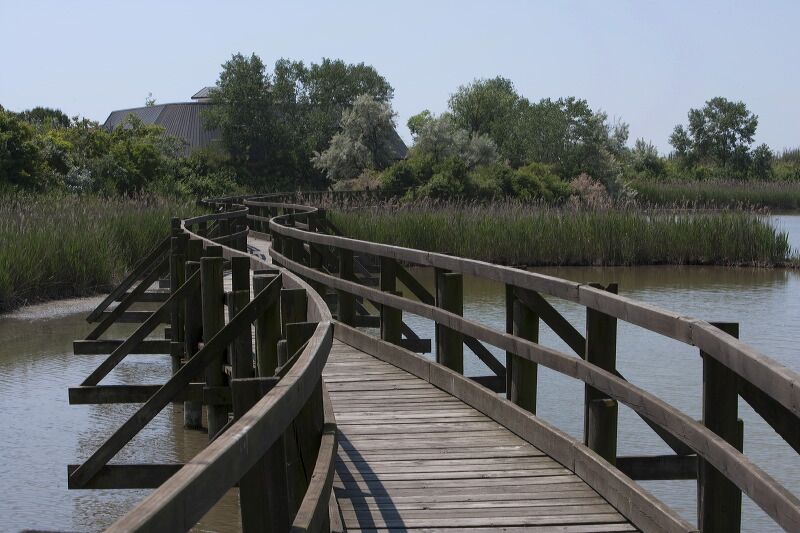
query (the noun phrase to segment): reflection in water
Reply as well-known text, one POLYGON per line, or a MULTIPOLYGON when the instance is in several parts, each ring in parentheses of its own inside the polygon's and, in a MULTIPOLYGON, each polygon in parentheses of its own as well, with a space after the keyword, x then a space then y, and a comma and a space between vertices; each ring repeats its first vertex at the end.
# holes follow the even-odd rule
MULTIPOLYGON (((78 301, 68 304, 81 314, 64 315, 65 305, 54 305, 56 316, 47 315, 47 306, 0 318, 0 425, 4 432, 0 445, 0 530, 18 530, 24 528, 98 530, 112 522, 144 497, 149 491, 66 491, 66 465, 86 458, 136 409, 134 405, 68 406, 67 387, 79 384, 101 360, 102 356, 72 356, 71 340, 84 337, 89 329, 82 317, 95 304, 78 301)), ((740 321, 742 339, 794 370, 800 370, 796 347, 800 338, 800 273, 795 271, 684 267, 591 268, 572 267, 537 269, 543 273, 578 281, 619 282, 621 294, 684 314, 712 321, 740 321)), ((618 368, 629 380, 699 419, 701 409, 701 365, 696 349, 626 324, 620 324, 618 339, 618 368)), ((182 462, 204 447, 208 437, 203 433, 183 430, 181 405, 170 405, 115 458, 114 462, 182 462)), ((800 466, 796 456, 747 405, 739 406, 745 423, 745 454, 794 492, 800 494, 800 466)), ((582 438, 583 385, 542 367, 539 382, 539 415, 577 438, 582 438)), ((465 279, 465 316, 502 330, 505 324, 503 287, 495 283, 469 278, 465 279)), ((121 364, 103 383, 160 383, 169 376, 170 361, 164 356, 132 355, 121 364)), ((622 407, 620 423, 620 454, 669 454, 669 450, 632 411, 622 407)), ((694 521, 695 487, 692 481, 644 482, 645 487, 694 521)), ((233 490, 197 525, 197 530, 222 531, 239 528, 237 494, 233 490)), ((772 521, 746 499, 744 509, 745 531, 775 530, 772 521)), ((576 304, 549 299, 580 331, 584 328, 585 310, 576 304)), ((405 317, 421 337, 432 337, 433 327, 429 320, 405 317)), ((543 326, 541 343, 568 353, 569 348, 543 326)), ((467 375, 485 375, 489 371, 468 352, 465 364, 467 375)), ((108 338, 123 337, 131 328, 117 325, 108 338)), ((419 271, 425 285, 432 287, 430 271, 419 271)), ((503 362, 506 356, 498 350, 492 351, 503 362)))
MULTIPOLYGON (((137 405, 102 405, 68 406, 67 387, 78 385, 101 361, 104 356, 76 356, 72 354, 72 340, 84 337, 90 329, 84 320, 85 313, 98 302, 69 301, 79 314, 65 314, 69 309, 62 303, 52 304, 55 316, 47 316, 47 305, 34 307, 0 318, 0 405, 0 427, 4 428, 0 450, 0 530, 12 531, 28 528, 93 531, 102 529, 121 516, 151 491, 145 490, 67 490, 67 464, 83 461, 136 410, 137 405)), ((111 463, 173 463, 187 461, 207 443, 206 433, 182 429, 182 405, 169 405, 113 459, 111 463)), ((168 356, 130 355, 104 380, 104 384, 132 384, 163 383, 171 373, 168 356)), ((239 531, 238 496, 234 489, 196 526, 197 531, 239 531)), ((107 337, 120 338, 130 331, 131 327, 115 326, 107 337)))

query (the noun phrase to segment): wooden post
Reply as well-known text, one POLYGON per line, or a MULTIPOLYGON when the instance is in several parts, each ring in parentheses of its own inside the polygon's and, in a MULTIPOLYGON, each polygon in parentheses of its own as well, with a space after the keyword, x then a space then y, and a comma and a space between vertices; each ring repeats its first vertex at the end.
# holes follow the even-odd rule
MULTIPOLYGON (((262 316, 257 319, 255 324, 256 350, 256 360, 257 376, 268 377, 273 375, 278 363, 277 344, 281 336, 280 305, 273 305, 266 309, 262 316)), ((258 294, 270 283, 280 275, 278 274, 254 274, 253 279, 254 293, 258 294)))
POLYGON ((386 257, 380 257, 380 290, 385 291, 396 291, 396 263, 394 259, 386 257))
MULTIPOLYGON (((442 325, 438 325, 437 348, 437 362, 463 375, 463 334, 442 325)), ((437 306, 445 310, 458 315, 463 315, 463 276, 459 273, 443 272, 438 275, 437 292, 437 306)))
MULTIPOLYGON (((703 362, 703 422, 706 427, 718 435, 741 452, 743 448, 743 424, 738 418, 738 376, 731 370, 708 354, 700 351, 703 362)), ((698 457, 698 527, 704 533, 738 533, 741 528, 741 491, 719 471, 703 459, 698 457)), ((739 323, 711 323, 716 327, 738 339, 739 333, 739 323)))
MULTIPOLYGON (((299 336, 294 334, 288 326, 298 322, 305 322, 307 314, 307 294, 305 289, 282 289, 280 295, 281 317, 281 330, 285 341, 279 342, 279 364, 283 366, 304 341, 299 336)), ((307 482, 299 438, 294 422, 284 436, 284 444, 286 457, 289 499, 289 510, 290 518, 294 518, 300 506, 307 487, 307 482)))
MULTIPOLYGON (((514 293, 515 287, 507 284, 505 286, 505 332, 514 335, 514 302, 516 298, 514 293)), ((510 400, 512 387, 511 380, 513 373, 513 360, 515 356, 512 352, 506 351, 506 398, 510 400)))
MULTIPOLYGON (((198 346, 202 338, 202 311, 201 289, 190 292, 185 300, 185 325, 184 330, 185 334, 184 349, 187 359, 194 355, 198 350, 198 346)), ((192 429, 202 429, 202 402, 194 401, 184 401, 184 427, 192 429)), ((187 252, 188 259, 185 270, 187 279, 196 272, 200 270, 200 260, 202 252, 202 242, 198 240, 189 241, 187 252)), ((196 376, 196 381, 201 376, 196 376)))
MULTIPOLYGON (((402 329, 402 310, 385 305, 381 305, 380 314, 380 331, 381 339, 394 344, 399 345, 402 337, 401 333, 402 329)), ((385 290, 383 291, 398 296, 402 296, 402 292, 391 290, 385 290)), ((381 278, 383 281, 383 274, 381 278)))
POLYGON ((184 343, 180 342, 172 341, 170 344, 171 370, 173 375, 179 371, 181 364, 181 357, 183 353, 184 343))
MULTIPOLYGON (((185 236, 179 235, 171 238, 171 243, 169 260, 170 276, 170 292, 175 293, 185 281, 186 244, 188 240, 185 236)), ((183 306, 177 301, 170 312, 170 318, 171 340, 178 342, 183 341, 183 306)))
MULTIPOLYGON (((599 454, 612 465, 616 464, 618 403, 607 395, 589 385, 585 385, 584 444, 599 454)), ((616 368, 617 318, 587 307, 586 324, 586 361, 612 373, 616 368)), ((618 289, 616 284, 611 284, 603 290, 616 294, 618 289)), ((593 287, 604 288, 595 283, 593 287)))
MULTIPOLYGON (((511 360, 511 367, 506 369, 510 376, 509 382, 510 386, 509 397, 511 401, 532 413, 536 414, 538 366, 535 362, 512 355, 511 360)), ((531 309, 519 300, 514 300, 513 305, 513 334, 518 337, 538 343, 539 329, 539 318, 531 309)))
MULTIPOLYGON (((260 532, 285 533, 291 525, 289 517, 286 478, 286 466, 282 439, 278 439, 256 463, 239 481, 240 493, 240 505, 242 521, 242 532, 247 533, 260 532)), ((235 379, 231 381, 234 418, 238 419, 272 389, 277 382, 276 378, 253 378, 249 379, 235 379)))
MULTIPOLYGON (((231 257, 232 291, 229 296, 229 320, 233 318, 239 310, 245 307, 250 300, 250 259, 246 257, 231 257)), ((237 336, 231 345, 231 352, 232 378, 248 378, 254 376, 252 338, 250 329, 246 329, 241 335, 237 336)))
MULTIPOLYGON (((202 322, 203 326, 203 342, 208 343, 225 325, 223 301, 224 296, 223 277, 223 259, 219 257, 203 257, 201 261, 202 322)), ((223 405, 209 405, 207 409, 208 413, 208 433, 210 441, 228 421, 228 409, 223 405)), ((223 386, 226 378, 222 368, 225 354, 221 353, 213 358, 205 370, 206 386, 210 387, 223 386)))
MULTIPOLYGON (((349 326, 355 326, 355 297, 346 291, 338 290, 338 320, 349 326)), ((343 249, 339 249, 339 275, 341 279, 352 281, 355 279, 354 272, 353 254, 352 250, 343 249)))

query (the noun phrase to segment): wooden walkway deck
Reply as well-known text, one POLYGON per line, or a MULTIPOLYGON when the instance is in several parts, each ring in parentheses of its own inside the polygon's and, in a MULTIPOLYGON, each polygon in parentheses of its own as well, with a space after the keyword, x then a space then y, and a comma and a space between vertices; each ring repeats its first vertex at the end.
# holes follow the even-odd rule
POLYGON ((618 512, 577 476, 510 431, 476 410, 421 379, 336 340, 323 376, 331 398, 337 422, 339 447, 334 488, 346 531, 450 531, 473 528, 480 531, 511 531, 614 532, 636 530, 618 512))
MULTIPOLYGON (((460 530, 517 532, 523 531, 574 533, 637 531, 632 525, 579 477, 533 446, 480 412, 416 376, 336 340, 323 373, 337 422, 339 450, 337 456, 334 489, 345 530, 356 532, 386 532, 413 530, 427 533, 460 530)), ((269 241, 249 237, 250 252, 268 258, 269 241)))

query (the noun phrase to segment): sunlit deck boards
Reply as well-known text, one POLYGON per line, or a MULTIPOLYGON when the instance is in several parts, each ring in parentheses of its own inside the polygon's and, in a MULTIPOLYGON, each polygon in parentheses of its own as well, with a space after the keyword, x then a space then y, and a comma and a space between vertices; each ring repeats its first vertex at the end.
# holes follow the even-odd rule
POLYGON ((336 340, 323 375, 332 401, 339 430, 339 448, 334 489, 347 531, 430 531, 468 529, 482 531, 553 531, 566 532, 635 531, 634 527, 581 479, 534 447, 483 414, 417 377, 336 340))

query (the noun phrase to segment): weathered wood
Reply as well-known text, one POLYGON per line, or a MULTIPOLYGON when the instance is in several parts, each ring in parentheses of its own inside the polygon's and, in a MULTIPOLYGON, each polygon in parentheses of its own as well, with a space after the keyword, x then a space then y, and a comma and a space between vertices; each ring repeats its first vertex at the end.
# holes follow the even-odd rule
POLYGON ((110 354, 80 385, 95 385, 109 373, 122 359, 129 354, 134 347, 139 345, 168 315, 173 301, 180 301, 200 283, 200 276, 193 276, 184 283, 179 290, 172 294, 168 300, 154 312, 150 316, 139 328, 110 354))
MULTIPOLYGON (((337 315, 338 320, 346 324, 351 325, 355 325, 355 301, 352 294, 345 291, 338 291, 338 296, 337 315)), ((339 249, 339 275, 342 280, 354 281, 353 262, 353 255, 352 251, 344 249, 339 249)))
MULTIPOLYGON (((69 401, 70 405, 97 404, 145 403, 164 385, 156 384, 154 385, 105 385, 73 387, 69 388, 69 401)), ((182 390, 176 393, 174 400, 195 402, 199 404, 226 405, 231 405, 230 390, 226 387, 206 387, 204 383, 190 383, 182 390)))
POLYGON ((693 455, 688 456, 674 455, 662 455, 660 456, 622 456, 616 458, 616 465, 619 470, 634 480, 664 480, 697 479, 698 467, 697 456, 693 455))
POLYGON ((586 343, 584 336, 571 324, 546 300, 541 295, 534 291, 527 290, 520 288, 514 288, 514 295, 533 311, 546 324, 580 357, 584 357, 585 353, 586 343))
POLYGON ((170 246, 170 235, 164 239, 136 264, 130 274, 123 279, 103 300, 87 317, 86 321, 92 323, 97 320, 110 304, 120 298, 132 285, 149 271, 160 258, 166 254, 170 246))
MULTIPOLYGON (((272 376, 279 363, 278 358, 277 345, 281 335, 280 305, 267 308, 263 314, 257 320, 255 326, 256 355, 257 363, 257 374, 261 377, 267 377, 272 376)), ((280 275, 274 274, 257 274, 252 277, 255 295, 259 293, 280 275)))
MULTIPOLYGON (((463 334, 444 325, 437 325, 438 334, 437 345, 437 362, 463 375, 463 334)), ((449 312, 459 315, 463 315, 463 279, 462 274, 443 272, 437 275, 437 306, 449 312)))
MULTIPOLYGON (((109 354, 125 342, 123 339, 107 339, 105 340, 79 340, 73 341, 73 353, 76 355, 102 355, 109 354)), ((169 340, 151 339, 145 339, 132 348, 130 353, 135 354, 160 355, 169 355, 171 351, 169 340)))
MULTIPOLYGON (((388 306, 381 306, 380 323, 380 337, 386 341, 395 344, 400 344, 401 340, 402 322, 402 311, 388 306)), ((402 296, 402 294, 390 288, 381 290, 393 292, 396 296, 402 296)), ((382 271, 381 283, 383 284, 384 279, 382 271)), ((393 283, 387 283, 387 287, 395 284, 393 283)))
MULTIPOLYGON (((614 465, 617 455, 617 403, 605 393, 587 384, 585 388, 584 427, 584 444, 614 465)), ((587 308, 586 313, 586 342, 585 357, 586 361, 602 369, 613 373, 616 368, 616 353, 617 319, 596 310, 587 308)), ((611 284, 603 290, 617 294, 617 284, 611 284)))
MULTIPOLYGON (((232 362, 233 378, 248 378, 253 377, 254 371, 254 366, 252 340, 252 336, 250 331, 246 330, 234 340, 231 346, 232 354, 232 362)), ((228 308, 232 318, 239 310, 243 309, 250 300, 250 292, 249 287, 247 289, 234 291, 228 295, 229 299, 229 303, 228 308)))
MULTIPOLYGON (((192 357, 199 350, 199 345, 202 340, 202 301, 199 283, 192 291, 188 292, 184 301, 184 349, 187 359, 192 357)), ((187 261, 185 265, 185 270, 187 279, 193 276, 200 276, 200 261, 202 254, 202 241, 192 240, 187 245, 187 261)), ((202 402, 187 400, 184 404, 184 427, 191 429, 202 429, 202 402)), ((198 381, 203 379, 202 372, 195 377, 198 381)))
MULTIPOLYGON (((738 416, 738 376, 732 371, 709 355, 701 351, 703 362, 703 424, 739 451, 743 449, 743 433, 738 416)), ((739 532, 741 528, 741 491, 721 472, 700 457, 698 464, 698 527, 705 533, 739 532)), ((716 327, 737 338, 739 331, 738 323, 716 323, 716 327)))
MULTIPOLYGON (((181 464, 115 464, 104 466, 88 484, 76 487, 68 476, 68 489, 153 489, 158 487, 181 469, 185 465, 181 464)), ((67 471, 69 477, 80 465, 68 465, 67 471)))
MULTIPOLYGON (((538 371, 536 363, 513 355, 509 360, 511 366, 506 371, 511 373, 510 383, 509 400, 532 413, 536 413, 538 371)), ((538 342, 539 328, 539 317, 525 304, 519 300, 515 300, 513 304, 513 334, 533 342, 538 342)))
MULTIPOLYGON (((225 326, 224 308, 223 259, 219 257, 203 257, 200 262, 202 311, 203 340, 206 344, 218 334, 225 326)), ((208 386, 221 386, 225 384, 226 377, 222 370, 222 366, 225 359, 222 350, 205 368, 205 380, 208 386)), ((213 439, 228 420, 228 409, 223 406, 209 406, 207 410, 209 439, 213 439)))
MULTIPOLYGON (((240 504, 243 532, 284 532, 289 524, 286 495, 286 478, 284 454, 280 440, 269 448, 265 454, 244 474, 239 482, 240 490, 240 504)), ((234 379, 231 383, 234 419, 238 420, 278 383, 276 378, 252 378, 250 379, 234 379)))

